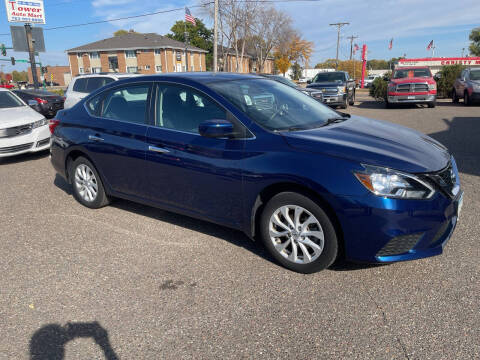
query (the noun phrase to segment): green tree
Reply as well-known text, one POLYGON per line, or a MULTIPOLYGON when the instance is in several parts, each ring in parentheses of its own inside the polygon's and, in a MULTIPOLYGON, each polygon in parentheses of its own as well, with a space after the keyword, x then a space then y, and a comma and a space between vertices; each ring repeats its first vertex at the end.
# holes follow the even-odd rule
POLYGON ((322 63, 317 63, 315 66, 316 69, 325 69, 332 68, 334 69, 336 65, 336 59, 328 59, 324 62, 322 63))
POLYGON ((471 41, 469 48, 471 55, 478 56, 480 56, 480 27, 476 28, 474 28, 471 32, 469 36, 469 40, 471 41))
POLYGON ((196 47, 206 50, 209 52, 206 57, 207 70, 211 70, 213 59, 213 30, 206 27, 204 23, 200 19, 196 18, 196 24, 195 26, 189 22, 181 21, 177 21, 170 30, 172 32, 166 35, 166 36, 170 38, 181 42, 185 42, 185 29, 188 34, 189 38, 189 44, 196 47))
POLYGON ((138 33, 133 30, 134 29, 127 30, 129 31, 122 29, 118 29, 120 30, 115 31, 113 35, 116 37, 117 36, 121 36, 125 35, 129 33, 136 33, 134 34, 138 33))
POLYGON ((302 71, 301 66, 297 63, 299 62, 295 62, 292 66, 292 76, 294 80, 299 80, 299 79, 302 75, 302 71))
POLYGON ((453 85, 455 81, 460 75, 465 66, 458 64, 454 64, 456 65, 451 65, 443 66, 439 73, 436 75, 439 75, 437 81, 437 91, 439 96, 446 97, 450 97, 452 94, 453 85))
POLYGON ((15 69, 12 73, 12 78, 14 82, 23 81, 28 81, 28 76, 26 71, 22 71, 20 72, 16 70, 15 69))

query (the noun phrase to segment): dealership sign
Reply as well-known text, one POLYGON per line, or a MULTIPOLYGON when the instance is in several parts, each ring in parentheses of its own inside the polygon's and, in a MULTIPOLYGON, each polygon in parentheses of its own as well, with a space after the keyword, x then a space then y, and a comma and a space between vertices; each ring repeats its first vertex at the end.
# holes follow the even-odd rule
POLYGON ((453 57, 449 58, 429 58, 407 59, 400 59, 397 66, 435 66, 456 65, 456 64, 468 66, 480 66, 480 57, 453 57))
POLYGON ((28 23, 45 24, 45 16, 43 0, 5 0, 6 7, 8 20, 10 22, 19 22, 28 23))

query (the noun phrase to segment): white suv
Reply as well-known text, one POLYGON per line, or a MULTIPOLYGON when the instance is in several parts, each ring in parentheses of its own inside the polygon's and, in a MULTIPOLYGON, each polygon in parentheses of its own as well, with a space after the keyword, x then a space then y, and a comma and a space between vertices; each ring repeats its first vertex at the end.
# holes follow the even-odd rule
POLYGON ((128 74, 113 73, 109 74, 90 74, 80 75, 74 78, 70 83, 65 93, 65 97, 66 97, 64 105, 65 109, 73 107, 78 102, 89 94, 101 87, 109 83, 126 78, 139 75, 135 74, 128 74))

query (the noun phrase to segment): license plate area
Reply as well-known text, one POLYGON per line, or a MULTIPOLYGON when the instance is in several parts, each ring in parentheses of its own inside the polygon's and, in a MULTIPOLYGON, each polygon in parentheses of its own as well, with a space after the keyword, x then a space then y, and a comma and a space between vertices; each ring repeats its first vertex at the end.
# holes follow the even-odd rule
POLYGON ((407 99, 410 100, 415 100, 416 98, 416 96, 407 96, 407 99))

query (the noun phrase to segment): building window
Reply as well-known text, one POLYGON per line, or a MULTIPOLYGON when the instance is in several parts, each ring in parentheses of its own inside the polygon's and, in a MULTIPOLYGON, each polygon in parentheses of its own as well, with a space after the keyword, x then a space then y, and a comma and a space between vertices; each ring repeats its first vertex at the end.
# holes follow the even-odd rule
POLYGON ((162 65, 156 65, 156 72, 162 72, 162 65))
POLYGON ((155 55, 160 55, 161 54, 161 50, 159 49, 155 49, 154 52, 155 55))
POLYGON ((138 68, 134 66, 130 66, 132 67, 127 67, 127 72, 130 73, 134 73, 138 72, 138 68))
POLYGON ((136 58, 136 52, 132 50, 127 50, 126 52, 125 50, 126 58, 136 58))
POLYGON ((90 59, 99 59, 100 57, 98 52, 91 52, 90 55, 90 59))
POLYGON ((101 67, 92 67, 92 73, 101 73, 102 70, 101 67))
POLYGON ((150 70, 150 65, 145 65, 144 68, 146 70, 150 70))
POLYGON ((84 68, 82 67, 79 68, 79 73, 82 74, 86 73, 84 72, 84 68))

